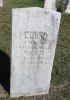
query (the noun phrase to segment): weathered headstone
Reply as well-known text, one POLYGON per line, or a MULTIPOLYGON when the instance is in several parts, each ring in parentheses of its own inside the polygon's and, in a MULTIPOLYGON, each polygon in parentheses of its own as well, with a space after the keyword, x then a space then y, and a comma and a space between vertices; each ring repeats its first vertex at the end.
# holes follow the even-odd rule
POLYGON ((70 0, 69 1, 69 2, 65 12, 68 13, 70 13, 70 0))
POLYGON ((57 10, 56 5, 56 0, 45 0, 44 8, 48 8, 47 9, 56 11, 57 10))
POLYGON ((60 22, 61 14, 57 12, 53 11, 50 11, 46 9, 38 8, 20 8, 16 9, 13 9, 12 12, 12 51, 11 68, 11 89, 10 94, 11 92, 11 97, 28 96, 39 95, 43 94, 47 94, 48 93, 50 84, 51 76, 52 69, 55 52, 56 45, 57 41, 58 33, 60 22))
POLYGON ((0 0, 0 7, 3 7, 3 0, 0 0))

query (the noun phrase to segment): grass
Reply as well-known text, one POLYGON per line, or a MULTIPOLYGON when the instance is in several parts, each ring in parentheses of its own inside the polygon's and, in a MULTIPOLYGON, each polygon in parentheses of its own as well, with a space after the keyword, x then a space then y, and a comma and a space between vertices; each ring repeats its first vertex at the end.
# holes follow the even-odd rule
MULTIPOLYGON (((63 14, 62 16, 60 29, 59 34, 57 45, 56 53, 54 63, 52 75, 51 86, 50 91, 48 95, 33 97, 26 97, 28 98, 22 97, 14 99, 10 98, 7 92, 5 92, 5 91, 2 87, 1 85, 0 88, 0 93, 3 92, 2 94, 2 96, 4 92, 5 97, 1 97, 0 100, 70 100, 70 14, 63 14)), ((10 56, 10 52, 11 42, 10 43, 11 37, 11 8, 24 7, 31 7, 35 6, 39 7, 43 7, 43 0, 5 0, 4 3, 4 7, 2 8, 0 8, 0 50, 4 51, 6 54, 10 56)))

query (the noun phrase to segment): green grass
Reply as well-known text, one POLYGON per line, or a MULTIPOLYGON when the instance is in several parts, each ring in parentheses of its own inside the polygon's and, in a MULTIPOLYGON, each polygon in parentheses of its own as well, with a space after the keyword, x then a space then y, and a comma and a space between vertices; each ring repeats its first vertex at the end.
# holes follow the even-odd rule
MULTIPOLYGON (((7 96, 0 98, 0 100, 11 100, 9 99, 14 100, 70 100, 70 14, 63 14, 62 16, 60 29, 59 34, 57 45, 56 53, 54 63, 52 75, 51 85, 50 92, 48 95, 33 97, 28 97, 26 98, 22 97, 14 99, 11 99, 7 93, 4 94, 7 96)), ((11 8, 24 7, 32 7, 36 6, 39 7, 43 7, 43 0, 5 0, 4 4, 4 8, 0 8, 0 50, 4 51, 6 54, 10 56, 11 40, 11 8)), ((1 89, 0 91, 2 91, 1 89)))

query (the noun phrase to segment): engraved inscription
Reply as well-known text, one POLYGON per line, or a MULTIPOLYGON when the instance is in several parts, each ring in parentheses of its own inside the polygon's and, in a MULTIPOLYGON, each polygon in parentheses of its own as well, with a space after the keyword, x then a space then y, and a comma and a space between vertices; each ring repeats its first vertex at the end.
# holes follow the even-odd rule
POLYGON ((45 45, 47 42, 47 37, 48 37, 47 33, 43 32, 25 32, 22 34, 20 34, 21 40, 23 40, 23 45, 20 44, 19 46, 20 50, 22 47, 23 55, 24 53, 23 58, 22 60, 24 60, 21 62, 33 65, 34 63, 35 66, 39 66, 39 65, 44 63, 45 65, 46 63, 46 59, 47 59, 45 55, 44 54, 45 49, 45 45))

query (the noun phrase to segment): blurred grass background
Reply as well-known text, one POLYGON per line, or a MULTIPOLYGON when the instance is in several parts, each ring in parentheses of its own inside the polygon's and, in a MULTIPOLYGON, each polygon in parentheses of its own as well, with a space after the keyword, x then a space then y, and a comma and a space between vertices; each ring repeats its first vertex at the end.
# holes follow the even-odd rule
MULTIPOLYGON (((27 98, 23 97, 13 99, 11 98, 10 97, 6 91, 4 90, 2 86, 0 86, 0 96, 3 95, 1 96, 5 95, 5 97, 1 97, 0 100, 70 100, 70 14, 62 14, 62 16, 60 28, 58 40, 57 45, 56 53, 54 63, 52 75, 51 86, 49 94, 47 95, 42 96, 28 97, 27 98)), ((43 7, 44 3, 44 1, 42 0, 4 0, 4 7, 2 8, 0 8, 0 50, 4 51, 8 56, 10 56, 11 44, 11 10, 12 8, 29 7, 43 7)))

